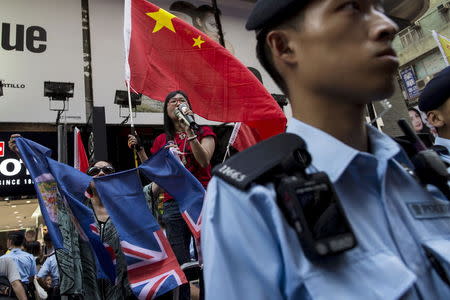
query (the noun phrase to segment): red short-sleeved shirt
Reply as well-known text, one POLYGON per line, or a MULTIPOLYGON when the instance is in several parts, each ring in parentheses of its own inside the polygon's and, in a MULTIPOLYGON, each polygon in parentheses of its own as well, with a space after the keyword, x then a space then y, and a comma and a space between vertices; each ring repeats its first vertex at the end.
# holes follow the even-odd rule
MULTIPOLYGON (((209 165, 205 168, 202 168, 195 159, 190 144, 187 140, 187 135, 183 132, 181 133, 177 133, 174 138, 174 141, 178 146, 181 152, 185 153, 184 155, 180 155, 181 160, 185 166, 200 182, 205 188, 211 178, 211 165, 209 165)), ((166 145, 168 141, 164 132, 158 136, 155 140, 150 150, 153 155, 166 145)), ((204 137, 211 136, 215 138, 216 136, 213 130, 208 126, 201 126, 200 130, 197 132, 198 140, 201 141, 204 137)), ((164 196, 164 202, 173 198, 169 194, 165 193, 164 196)))

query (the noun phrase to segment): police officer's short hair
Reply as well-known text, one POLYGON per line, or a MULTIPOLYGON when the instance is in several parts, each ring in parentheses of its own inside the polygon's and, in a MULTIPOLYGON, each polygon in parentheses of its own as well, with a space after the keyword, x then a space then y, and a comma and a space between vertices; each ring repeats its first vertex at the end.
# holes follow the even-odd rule
POLYGON ((25 236, 24 238, 24 233, 20 231, 13 231, 15 232, 10 232, 8 235, 8 239, 11 240, 12 244, 17 247, 22 246, 24 242, 25 236))
MULTIPOLYGON (((294 13, 286 14, 286 18, 281 21, 274 23, 270 24, 266 27, 257 31, 257 39, 256 54, 258 59, 261 64, 269 74, 285 95, 289 95, 288 87, 284 79, 276 68, 273 59, 270 47, 267 45, 266 40, 267 34, 271 31, 278 28, 289 27, 289 28, 298 29, 298 22, 303 18, 302 8, 294 13)), ((310 1, 305 1, 304 7, 309 2, 310 1)))

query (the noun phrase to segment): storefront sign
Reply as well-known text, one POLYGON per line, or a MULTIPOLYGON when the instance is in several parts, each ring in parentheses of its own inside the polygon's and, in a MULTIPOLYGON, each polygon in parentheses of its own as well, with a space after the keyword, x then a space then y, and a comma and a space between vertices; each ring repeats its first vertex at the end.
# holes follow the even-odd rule
MULTIPOLYGON (((12 151, 8 147, 8 141, 10 134, 1 132, 0 135, 0 197, 22 196, 27 195, 34 195, 35 193, 33 181, 22 160, 12 151)), ((53 149, 57 149, 56 133, 28 133, 24 132, 20 135, 53 149)))
POLYGON ((74 97, 70 99, 68 111, 61 116, 61 121, 66 121, 70 123, 84 123, 86 119, 84 81, 82 22, 81 1, 65 0, 2 0, 0 12, 0 79, 3 84, 3 95, 0 99, 0 123, 55 123, 57 112, 49 110, 49 99, 44 96, 44 81, 63 82, 71 82, 75 83, 74 97))
POLYGON ((400 71, 400 75, 402 79, 405 88, 408 96, 408 99, 412 99, 417 97, 420 96, 420 91, 418 87, 416 82, 417 80, 414 70, 412 66, 410 66, 400 71))

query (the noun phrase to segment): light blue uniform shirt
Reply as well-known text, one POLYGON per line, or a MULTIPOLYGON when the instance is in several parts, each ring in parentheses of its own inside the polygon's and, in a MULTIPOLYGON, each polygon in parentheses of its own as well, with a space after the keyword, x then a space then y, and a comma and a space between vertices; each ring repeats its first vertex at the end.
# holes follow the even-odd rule
POLYGON ((398 162, 410 162, 394 141, 374 128, 367 127, 373 154, 357 151, 329 135, 293 118, 289 123, 288 132, 297 134, 305 140, 316 168, 327 173, 332 181, 358 241, 357 247, 337 256, 318 262, 310 262, 304 255, 295 232, 286 222, 275 201, 275 192, 272 184, 254 185, 247 191, 240 191, 215 176, 210 182, 206 194, 202 239, 202 250, 204 261, 204 275, 207 300, 255 299, 259 300, 296 299, 366 299, 450 299, 450 289, 435 272, 425 254, 424 247, 431 251, 449 272, 450 252, 450 223, 448 201, 435 199, 410 176, 398 162))
POLYGON ((29 277, 34 277, 36 274, 36 265, 34 256, 18 248, 13 248, 9 253, 4 255, 4 257, 9 257, 13 258, 17 265, 20 274, 21 280, 24 283, 29 283, 29 277))
POLYGON ((50 275, 52 279, 52 287, 58 286, 59 284, 59 271, 56 258, 56 255, 53 254, 47 258, 37 274, 37 277, 41 278, 45 278, 46 276, 50 275))
MULTIPOLYGON (((445 147, 450 153, 450 139, 440 138, 442 137, 436 137, 435 142, 435 143, 433 144, 442 146, 445 147)), ((440 156, 446 163, 450 164, 450 155, 440 154, 440 156)))

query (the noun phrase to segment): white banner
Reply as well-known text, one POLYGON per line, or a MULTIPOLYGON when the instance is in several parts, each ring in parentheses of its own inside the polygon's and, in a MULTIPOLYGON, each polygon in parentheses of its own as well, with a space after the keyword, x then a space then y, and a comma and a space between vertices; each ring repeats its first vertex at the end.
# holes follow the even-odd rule
POLYGON ((1 22, 0 65, 0 78, 3 82, 3 96, 0 96, 0 122, 20 122, 55 123, 57 112, 49 110, 49 100, 44 95, 44 81, 71 82, 75 84, 74 96, 69 102, 69 109, 64 116, 68 123, 82 123, 86 121, 83 65, 82 34, 81 1, 71 0, 1 0, 0 18, 1 22))
MULTIPOLYGON (((89 1, 93 78, 94 106, 105 106, 107 124, 117 124, 122 122, 127 113, 125 109, 119 113, 119 107, 113 104, 116 90, 126 90, 125 82, 123 30, 123 14, 124 0, 93 0, 89 1)), ((255 50, 256 44, 255 34, 245 30, 245 22, 254 4, 239 0, 217 1, 222 14, 221 18, 226 46, 231 52, 247 66, 257 69, 262 75, 265 85, 271 93, 279 93, 279 90, 257 61, 255 50)), ((203 31, 213 38, 218 40, 217 31, 210 1, 190 0, 186 1, 168 0, 152 0, 151 2, 179 17, 203 31)), ((142 105, 138 107, 138 112, 134 120, 135 124, 163 124, 162 102, 144 99, 142 105)), ((217 124, 198 118, 200 124, 217 124)))

